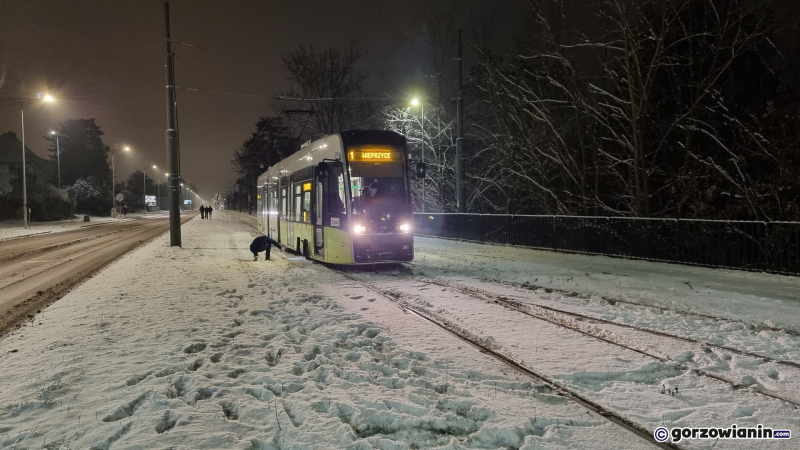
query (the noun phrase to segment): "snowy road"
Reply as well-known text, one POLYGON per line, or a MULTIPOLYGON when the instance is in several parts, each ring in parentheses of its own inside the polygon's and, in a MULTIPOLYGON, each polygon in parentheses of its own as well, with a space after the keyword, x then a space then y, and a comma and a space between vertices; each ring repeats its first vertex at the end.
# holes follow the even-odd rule
MULTIPOLYGON (((94 225, 67 231, 0 241, 0 292, 0 336, 62 296, 76 285, 115 259, 164 232, 168 229, 167 218, 157 218, 142 220, 130 220, 94 225)), ((183 221, 189 220, 192 216, 186 216, 183 221)))
MULTIPOLYGON (((751 293, 705 287, 697 280, 719 278, 719 271, 667 265, 669 276, 647 275, 642 262, 587 260, 577 255, 563 255, 420 238, 416 263, 380 271, 339 271, 273 250, 273 261, 252 261, 247 247, 254 234, 248 218, 220 213, 212 220, 193 220, 183 226, 184 248, 169 248, 166 235, 120 259, 0 342, 0 448, 28 448, 463 449, 657 448, 653 439, 643 439, 552 389, 547 383, 520 373, 400 306, 418 309, 521 361, 568 391, 575 392, 642 427, 761 425, 800 430, 800 410, 765 393, 797 399, 799 369, 776 361, 798 362, 798 336, 781 328, 796 321, 791 278, 759 279, 760 274, 744 274, 770 287, 769 301, 779 300, 783 316, 769 310, 756 313, 770 318, 743 320, 733 313, 720 320, 691 313, 720 316, 719 302, 730 294, 741 308, 757 307, 751 293), (704 342, 708 345, 652 334, 625 325, 658 330, 704 342), (698 292, 670 291, 671 282, 689 281, 698 292), (719 349, 716 345, 761 354, 771 361, 719 349), (694 371, 699 370, 739 383, 739 388, 694 371), (516 301, 528 314, 498 302, 503 299, 516 301), (602 272, 628 279, 626 288, 602 272), (661 394, 661 386, 680 389, 675 395, 661 394), (598 295, 619 297, 632 303, 606 301, 598 295), (584 278, 575 286, 576 273, 585 270, 584 278), (605 320, 578 319, 567 312, 605 320)), ((798 448, 794 440, 779 442, 684 440, 680 448, 798 448)))

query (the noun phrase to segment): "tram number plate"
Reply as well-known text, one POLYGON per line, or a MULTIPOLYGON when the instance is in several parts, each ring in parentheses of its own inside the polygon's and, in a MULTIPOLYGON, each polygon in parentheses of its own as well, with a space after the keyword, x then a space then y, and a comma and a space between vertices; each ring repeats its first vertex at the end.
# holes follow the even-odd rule
POLYGON ((331 226, 334 227, 339 227, 340 225, 340 219, 338 218, 331 218, 331 226))
POLYGON ((407 250, 409 249, 409 245, 403 245, 402 248, 403 250, 407 250))

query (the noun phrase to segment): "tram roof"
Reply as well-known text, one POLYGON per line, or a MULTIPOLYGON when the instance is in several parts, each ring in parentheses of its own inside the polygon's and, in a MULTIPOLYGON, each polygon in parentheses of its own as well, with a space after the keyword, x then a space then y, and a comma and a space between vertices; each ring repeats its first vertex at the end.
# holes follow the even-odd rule
POLYGON ((292 173, 326 159, 335 160, 337 152, 344 161, 344 149, 351 146, 375 144, 380 145, 395 145, 405 149, 405 136, 390 130, 348 130, 343 132, 325 136, 302 147, 296 152, 278 163, 270 167, 257 178, 258 185, 262 186, 270 181, 292 173))

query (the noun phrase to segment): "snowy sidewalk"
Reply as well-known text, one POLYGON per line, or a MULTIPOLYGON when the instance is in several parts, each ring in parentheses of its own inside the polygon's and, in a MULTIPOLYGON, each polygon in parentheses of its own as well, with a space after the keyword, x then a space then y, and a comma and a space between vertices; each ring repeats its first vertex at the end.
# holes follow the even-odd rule
POLYGON ((166 235, 120 259, 0 342, 0 448, 164 448, 315 449, 610 448, 650 448, 651 444, 522 376, 415 317, 402 314, 396 306, 345 279, 335 271, 296 256, 273 251, 273 262, 253 261, 247 247, 256 233, 234 214, 215 215, 213 220, 194 219, 183 226, 183 248, 169 248, 166 235))

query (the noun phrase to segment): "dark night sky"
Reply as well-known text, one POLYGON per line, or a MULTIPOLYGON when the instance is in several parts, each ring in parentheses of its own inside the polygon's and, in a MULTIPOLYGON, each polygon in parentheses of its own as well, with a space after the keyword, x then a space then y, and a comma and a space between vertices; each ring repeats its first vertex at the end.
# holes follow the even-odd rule
MULTIPOLYGON (((42 91, 51 91, 59 103, 43 107, 32 101, 26 107, 26 144, 39 155, 46 155, 47 142, 40 137, 66 118, 95 118, 105 133, 104 140, 108 146, 131 145, 133 152, 115 157, 118 181, 125 180, 132 171, 157 164, 162 175, 166 170, 165 132, 166 128, 163 1, 157 0, 72 0, 68 1, 0 0, 0 133, 10 130, 20 134, 19 104, 9 98, 31 97, 42 91)), ((425 35, 422 0, 385 0, 207 1, 171 0, 172 39, 275 60, 305 43, 341 45, 354 38, 368 45, 369 53, 362 62, 382 64, 365 66, 371 73, 368 85, 370 93, 395 95, 399 89, 413 90, 413 74, 424 56, 421 38, 425 35)), ((178 91, 183 177, 197 184, 204 198, 224 192, 235 178, 229 163, 234 149, 253 132, 258 116, 272 114, 270 100, 178 91)), ((286 74, 281 66, 175 45, 177 85, 182 86, 274 96, 286 88, 286 74)), ((509 22, 524 2, 515 0, 492 2, 469 0, 455 3, 459 25, 464 26, 466 45, 472 16, 473 23, 494 12, 497 21, 509 22)), ((509 43, 511 28, 505 24, 499 32, 509 34, 501 40, 509 43)))

